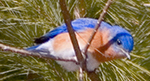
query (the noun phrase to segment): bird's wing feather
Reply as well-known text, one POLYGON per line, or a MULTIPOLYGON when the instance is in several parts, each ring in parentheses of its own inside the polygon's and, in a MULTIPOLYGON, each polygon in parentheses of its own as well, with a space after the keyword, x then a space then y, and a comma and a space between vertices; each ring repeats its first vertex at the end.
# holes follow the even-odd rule
MULTIPOLYGON (((72 26, 74 31, 77 32, 81 32, 87 28, 94 28, 97 22, 97 20, 96 19, 88 18, 82 18, 72 21, 72 26)), ((35 43, 40 44, 45 42, 52 38, 61 33, 68 32, 67 29, 66 25, 64 24, 61 26, 60 26, 49 32, 43 36, 39 38, 37 38, 35 39, 35 43)))

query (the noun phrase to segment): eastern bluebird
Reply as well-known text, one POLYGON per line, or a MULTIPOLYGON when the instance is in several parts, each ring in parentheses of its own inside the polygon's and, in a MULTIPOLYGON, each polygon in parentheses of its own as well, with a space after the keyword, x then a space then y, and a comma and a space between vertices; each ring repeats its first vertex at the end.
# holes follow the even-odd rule
MULTIPOLYGON (((87 62, 87 67, 88 71, 92 71, 96 69, 100 64, 100 63, 112 60, 117 59, 125 58, 126 57, 130 59, 130 54, 129 54, 133 49, 134 43, 132 35, 126 30, 123 28, 119 26, 115 25, 113 26, 103 21, 102 21, 100 26, 94 37, 90 46, 87 52, 87 57, 88 55, 87 62)), ((35 42, 39 45, 33 46, 27 49, 28 51, 37 52, 41 54, 44 54, 51 55, 65 59, 72 59, 77 60, 72 44, 70 40, 68 32, 65 24, 62 25, 49 32, 45 35, 41 37, 36 39, 35 42)), ((93 33, 94 28, 98 21, 98 20, 90 18, 82 18, 72 21, 72 25, 78 41, 79 45, 81 51, 83 51, 86 45, 89 38, 90 38, 92 31, 93 33)), ((60 61, 56 61, 60 64, 66 69, 69 71, 74 71, 78 69, 79 69, 79 65, 73 62, 60 61)))

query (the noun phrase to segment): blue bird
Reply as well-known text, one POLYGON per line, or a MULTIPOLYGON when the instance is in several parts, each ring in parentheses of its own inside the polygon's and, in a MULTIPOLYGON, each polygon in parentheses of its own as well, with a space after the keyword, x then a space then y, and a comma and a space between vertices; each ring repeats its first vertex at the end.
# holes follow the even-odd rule
MULTIPOLYGON (((119 26, 115 25, 113 26, 103 21, 102 22, 96 34, 93 39, 91 44, 87 52, 87 57, 88 55, 87 62, 87 67, 88 71, 92 71, 96 69, 100 64, 101 63, 109 61, 116 59, 129 58, 130 60, 130 53, 133 49, 134 43, 132 35, 126 30, 123 28, 119 26)), ((41 54, 53 55, 53 56, 65 59, 70 59, 77 60, 72 44, 70 40, 68 32, 65 24, 62 25, 49 32, 45 35, 35 40, 35 43, 39 44, 35 46, 33 46, 27 49, 28 51, 37 52, 41 54)), ((98 21, 97 19, 87 18, 82 18, 72 21, 72 25, 78 41, 79 45, 81 51, 83 51, 90 37, 92 32, 93 32, 94 28, 98 21)), ((79 65, 73 62, 69 61, 68 62, 64 61, 56 61, 60 64, 67 70, 70 71, 75 71, 79 69, 79 65)))

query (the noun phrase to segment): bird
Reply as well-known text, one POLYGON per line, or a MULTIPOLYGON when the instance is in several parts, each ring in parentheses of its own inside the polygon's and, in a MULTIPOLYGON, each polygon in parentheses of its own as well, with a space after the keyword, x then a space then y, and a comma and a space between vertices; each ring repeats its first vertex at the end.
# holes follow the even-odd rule
MULTIPOLYGON (((102 21, 99 28, 98 29, 87 51, 86 66, 88 71, 93 71, 97 68, 98 68, 100 64, 106 62, 117 59, 121 59, 126 58, 130 59, 130 53, 133 49, 134 45, 133 35, 132 37, 131 33, 124 28, 118 25, 112 25, 104 21, 102 21)), ((41 37, 40 38, 36 38, 35 41, 36 45, 28 48, 25 50, 32 52, 36 52, 42 54, 51 55, 64 59, 70 59, 78 61, 71 41, 69 35, 66 24, 62 24, 61 26, 57 27, 51 31, 47 33, 41 37)), ((93 32, 96 25, 98 21, 97 19, 89 18, 78 18, 80 19, 76 19, 71 22, 73 30, 74 30, 77 40, 78 44, 79 42, 79 47, 82 53, 83 53, 84 49, 87 44, 92 32, 93 32)), ((76 63, 71 61, 55 61, 68 71, 74 71, 78 70, 80 66, 76 63)))

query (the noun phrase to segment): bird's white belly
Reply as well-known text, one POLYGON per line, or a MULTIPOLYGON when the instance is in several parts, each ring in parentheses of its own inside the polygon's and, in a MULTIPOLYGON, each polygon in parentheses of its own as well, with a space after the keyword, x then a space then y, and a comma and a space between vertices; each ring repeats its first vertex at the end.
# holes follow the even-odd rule
MULTIPOLYGON (((87 69, 88 71, 92 71, 96 69, 96 67, 97 69, 100 63, 96 60, 95 61, 95 57, 94 59, 93 56, 89 53, 88 52, 87 65, 87 69)), ((57 61, 61 66, 62 64, 62 67, 66 69, 68 71, 75 71, 79 69, 79 65, 78 64, 74 62, 68 62, 70 61, 66 62, 68 61, 57 61)), ((74 57, 74 60, 76 60, 76 57, 74 57)))

